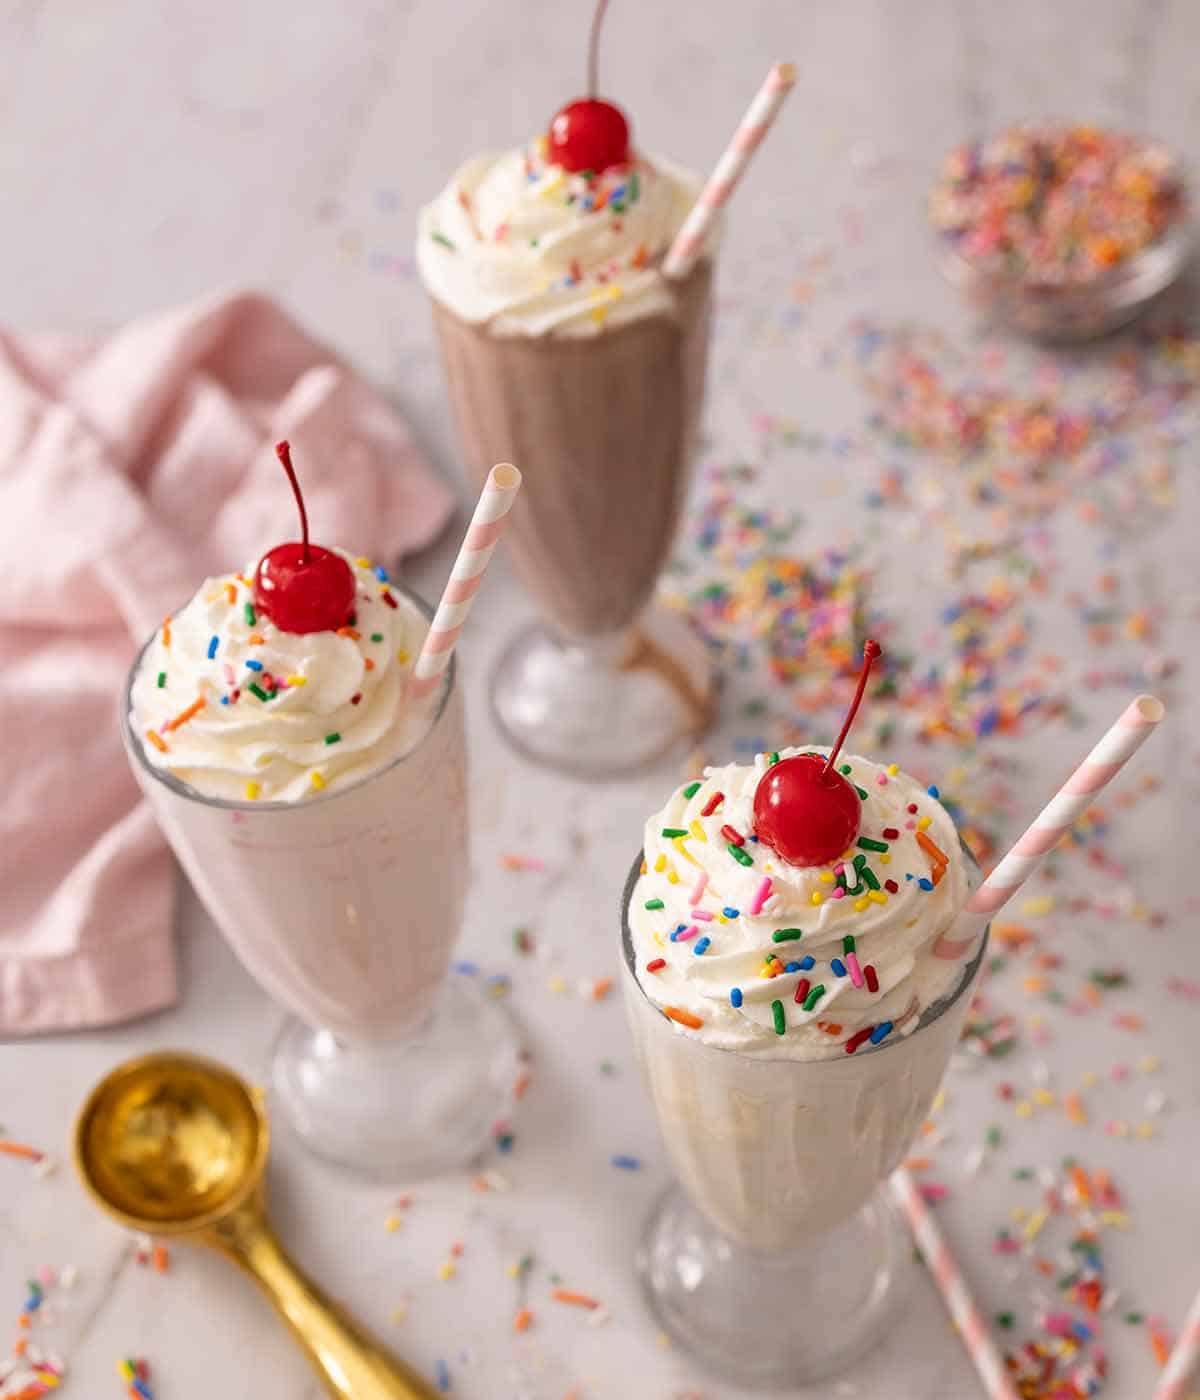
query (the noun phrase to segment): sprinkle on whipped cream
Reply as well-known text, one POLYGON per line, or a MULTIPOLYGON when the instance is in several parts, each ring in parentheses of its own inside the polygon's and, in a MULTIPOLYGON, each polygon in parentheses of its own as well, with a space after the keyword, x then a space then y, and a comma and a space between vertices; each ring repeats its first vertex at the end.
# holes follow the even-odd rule
POLYGON ((357 581, 357 605, 351 624, 332 632, 286 633, 255 611, 251 571, 209 578, 185 606, 165 621, 147 648, 132 688, 132 728, 145 742, 145 759, 207 796, 233 801, 298 801, 359 780, 406 751, 429 705, 410 706, 405 685, 428 626, 422 614, 392 588, 385 568, 339 550, 357 581))
POLYGON ((429 292, 460 318, 472 324, 486 323, 498 334, 538 336, 554 332, 575 335, 595 334, 604 326, 672 311, 672 293, 656 266, 686 218, 701 188, 692 176, 668 164, 638 155, 629 163, 599 173, 569 171, 547 162, 544 136, 521 149, 467 160, 441 194, 420 212, 417 252, 421 275, 429 292))
POLYGON ((854 845, 835 862, 813 867, 790 866, 753 834, 753 797, 770 764, 801 753, 829 753, 811 746, 758 755, 753 764, 708 768, 703 777, 682 785, 646 825, 643 869, 629 911, 638 978, 648 998, 684 1030, 716 1046, 769 1057, 821 1060, 914 1030, 924 1008, 948 994, 960 981, 964 965, 934 956, 933 947, 966 900, 972 879, 952 820, 936 794, 896 768, 849 755, 838 765, 862 800, 862 821, 854 845))

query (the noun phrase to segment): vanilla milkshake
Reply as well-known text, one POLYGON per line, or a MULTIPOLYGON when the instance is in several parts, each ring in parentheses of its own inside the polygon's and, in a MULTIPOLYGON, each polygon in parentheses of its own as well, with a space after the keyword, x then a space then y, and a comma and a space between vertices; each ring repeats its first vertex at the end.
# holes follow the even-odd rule
MULTIPOLYGON (((845 759, 849 779, 864 793, 860 831, 844 858, 816 867, 792 867, 754 836, 753 797, 772 760, 760 754, 752 765, 727 765, 679 789, 645 827, 644 870, 630 894, 628 918, 633 1024, 668 1149, 689 1192, 724 1230, 762 1249, 785 1249, 821 1222, 833 1223, 855 1210, 907 1150, 940 1081, 968 999, 961 998, 955 1015, 927 1016, 961 988, 964 966, 933 951, 967 897, 970 875, 952 820, 936 797, 905 774, 855 756, 845 759), (767 1217, 756 1206, 766 1195, 775 1203, 767 1217), (697 1074, 698 1043, 705 1068, 697 1074)), ((781 760, 826 749, 783 750, 781 760)))
MULTIPOLYGON (((959 1034, 982 957, 983 937, 958 957, 944 938, 969 894, 975 870, 938 795, 892 766, 846 755, 837 770, 858 806, 843 849, 811 864, 794 863, 779 852, 778 810, 762 797, 785 764, 808 776, 819 774, 829 750, 812 747, 758 755, 752 764, 715 767, 678 789, 646 825, 643 850, 626 887, 623 914, 623 980, 629 1020, 666 1149, 687 1198, 668 1198, 646 1233, 640 1264, 646 1289, 664 1325, 712 1366, 753 1384, 816 1378, 838 1368, 861 1340, 838 1320, 879 1314, 908 1249, 877 1189, 904 1156, 928 1113, 959 1034), (733 1372, 722 1360, 737 1328, 758 1324, 769 1337, 791 1308, 814 1323, 805 1336, 785 1333, 733 1372)), ((792 824, 802 843, 805 822, 792 824)))

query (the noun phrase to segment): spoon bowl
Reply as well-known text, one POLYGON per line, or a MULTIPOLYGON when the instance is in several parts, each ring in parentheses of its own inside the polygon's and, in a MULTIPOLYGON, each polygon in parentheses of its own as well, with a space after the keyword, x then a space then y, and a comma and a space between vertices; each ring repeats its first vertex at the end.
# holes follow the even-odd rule
POLYGON ((123 1226, 138 1232, 179 1238, 217 1250, 251 1276, 283 1319, 317 1371, 329 1395, 339 1400, 436 1400, 436 1392, 327 1297, 286 1255, 266 1217, 264 1181, 271 1133, 261 1094, 220 1063, 183 1052, 158 1052, 117 1065, 91 1092, 78 1115, 74 1144, 75 1162, 85 1187, 97 1204, 123 1226))
POLYGON ((260 1096, 221 1064, 194 1056, 168 1052, 144 1056, 121 1065, 96 1086, 82 1108, 76 1132, 76 1161, 86 1188, 99 1205, 131 1230, 169 1236, 209 1228, 248 1199, 263 1179, 271 1134, 260 1096))

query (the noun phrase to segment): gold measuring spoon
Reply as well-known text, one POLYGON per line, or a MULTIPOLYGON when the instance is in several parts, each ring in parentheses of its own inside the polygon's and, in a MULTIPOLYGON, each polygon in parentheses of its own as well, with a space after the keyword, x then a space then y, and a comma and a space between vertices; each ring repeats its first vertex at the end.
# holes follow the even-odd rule
POLYGON ((265 1214, 264 1177, 269 1145, 269 1125, 259 1098, 239 1076, 216 1062, 188 1054, 165 1052, 135 1058, 117 1067, 94 1088, 81 1110, 75 1133, 75 1161, 86 1188, 100 1206, 123 1225, 138 1232, 178 1238, 215 1249, 246 1271, 266 1294, 320 1374, 329 1394, 341 1400, 438 1400, 432 1387, 395 1358, 326 1296, 285 1254, 265 1214))

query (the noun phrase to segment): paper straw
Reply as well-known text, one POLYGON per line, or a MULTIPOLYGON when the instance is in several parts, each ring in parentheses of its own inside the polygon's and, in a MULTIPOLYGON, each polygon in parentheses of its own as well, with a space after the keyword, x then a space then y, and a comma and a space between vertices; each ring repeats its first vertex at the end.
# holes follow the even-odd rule
POLYGON ((1148 694, 1135 698, 1025 832, 973 894, 949 931, 939 939, 933 950, 936 956, 952 960, 965 954, 989 920, 1023 884, 1111 780, 1151 734, 1166 712, 1161 701, 1148 694))
POLYGON ((906 1168, 900 1167, 893 1172, 889 1183, 893 1198, 906 1217, 914 1238, 980 1378, 989 1400, 1020 1400, 1004 1363, 972 1298, 959 1268, 941 1231, 906 1168))
POLYGON ((1151 1400, 1184 1400, 1188 1379, 1200 1358, 1200 1293, 1192 1304, 1177 1342, 1168 1359, 1151 1400))
POLYGON ((731 141, 718 162, 666 254, 662 267, 664 276, 676 279, 684 278, 695 264, 717 213, 729 199, 774 120, 795 80, 795 67, 788 62, 774 66, 748 108, 731 141))
POLYGON ((512 463, 497 464, 490 471, 413 672, 410 693, 413 698, 422 698, 436 687, 448 663, 471 608, 474 598, 521 485, 522 474, 512 463))

